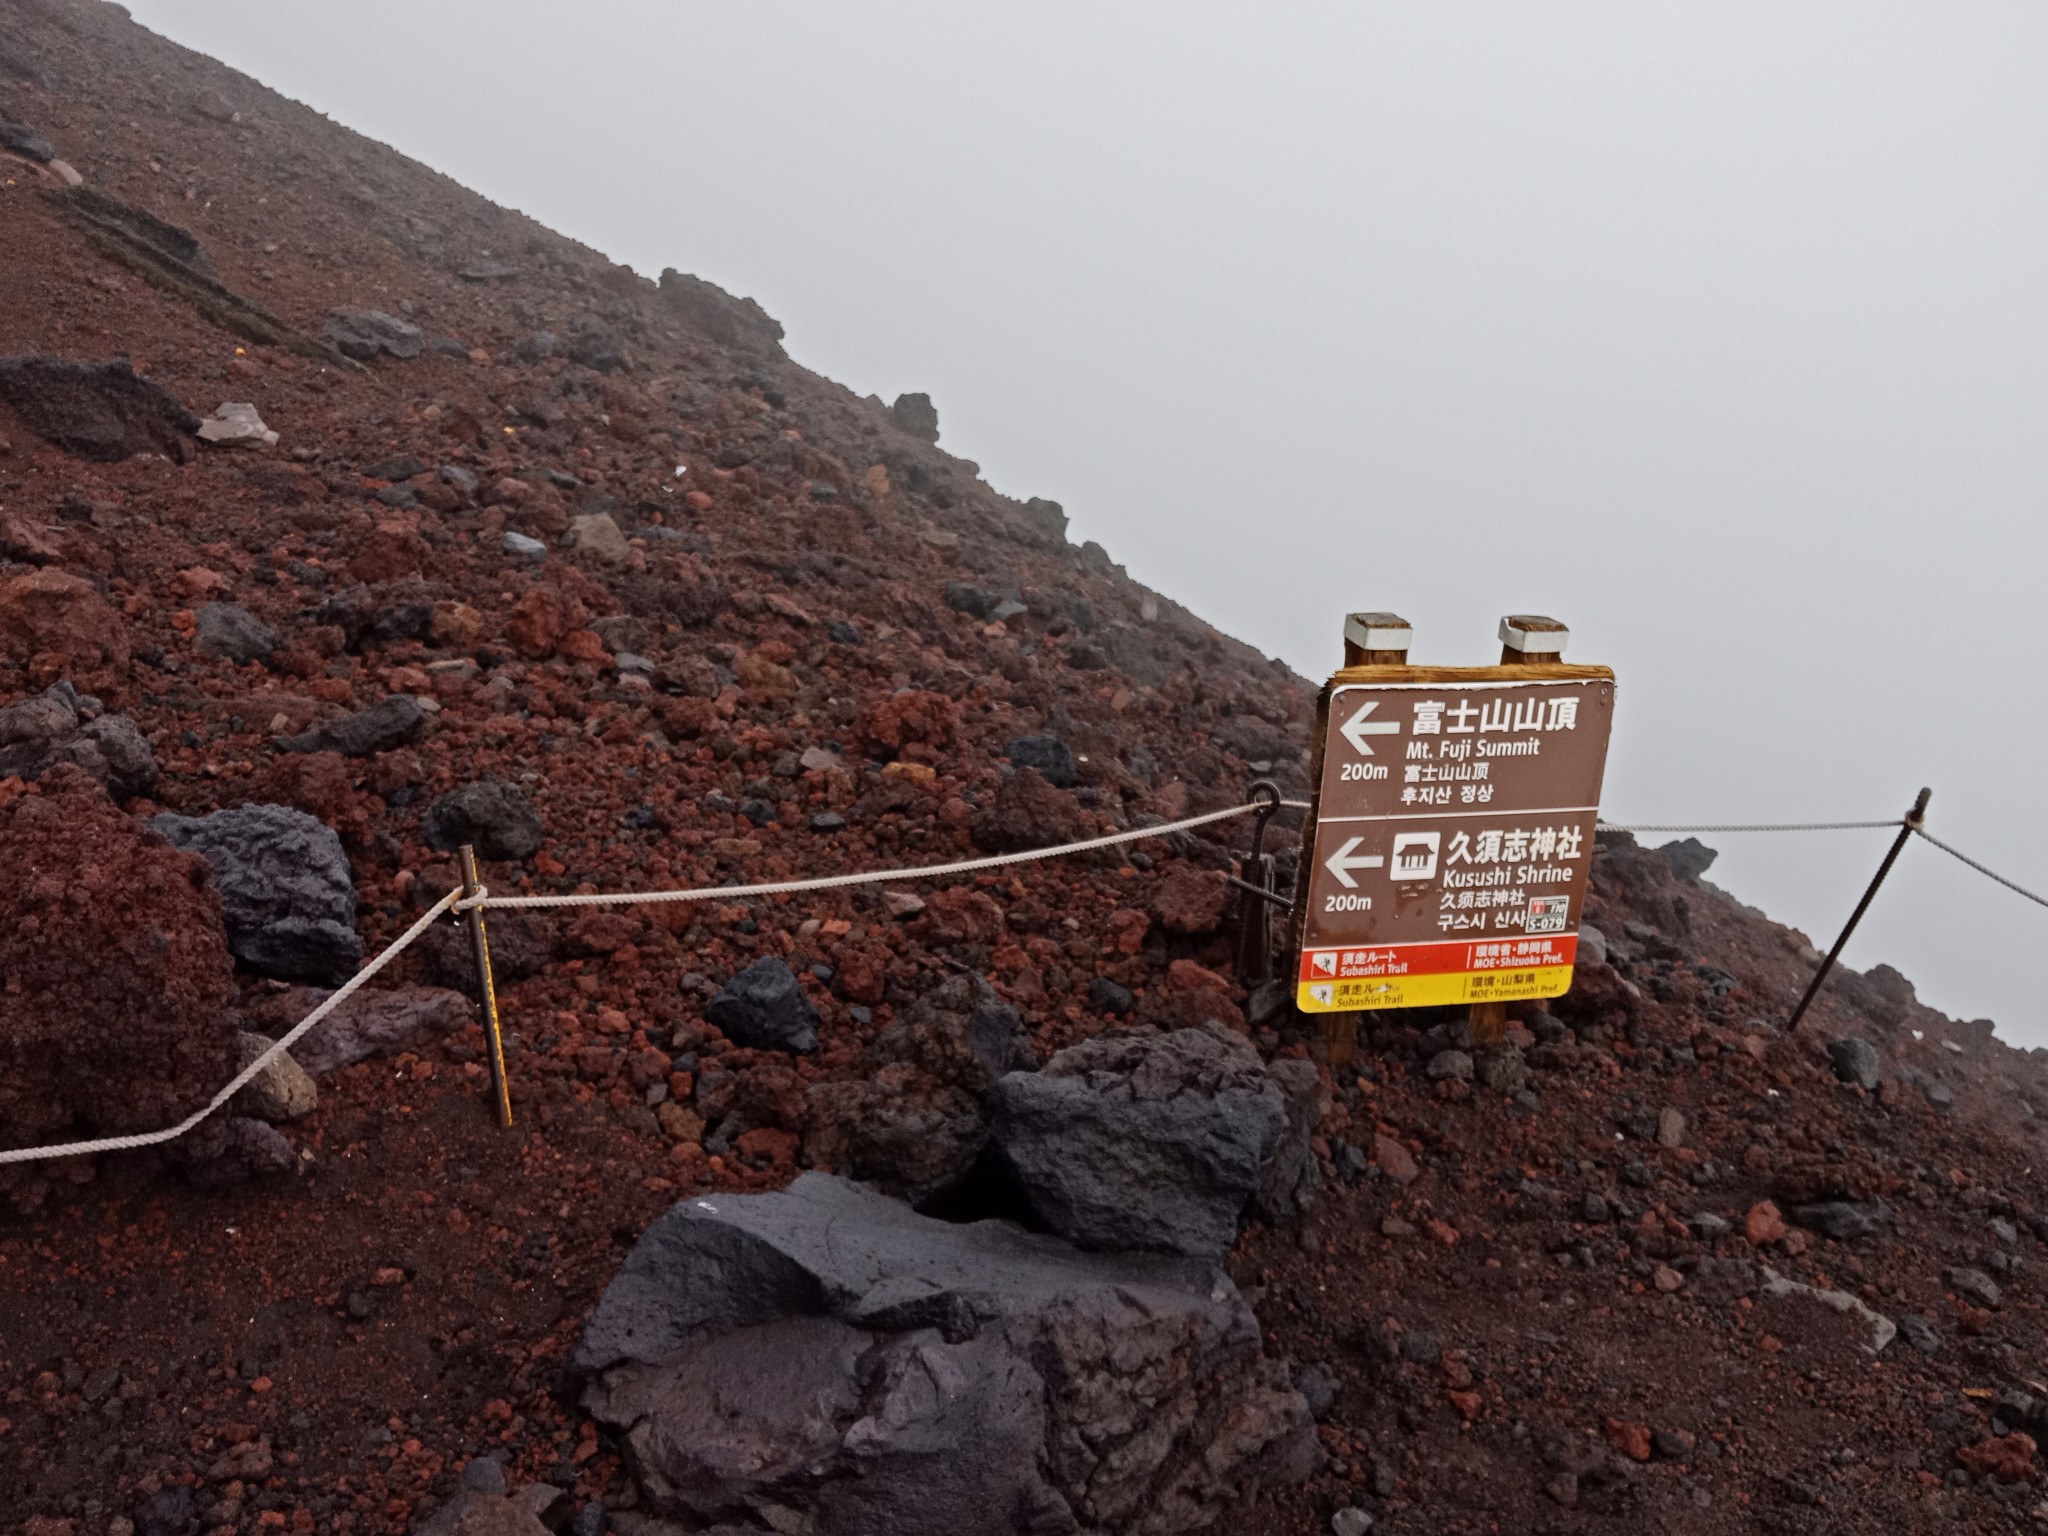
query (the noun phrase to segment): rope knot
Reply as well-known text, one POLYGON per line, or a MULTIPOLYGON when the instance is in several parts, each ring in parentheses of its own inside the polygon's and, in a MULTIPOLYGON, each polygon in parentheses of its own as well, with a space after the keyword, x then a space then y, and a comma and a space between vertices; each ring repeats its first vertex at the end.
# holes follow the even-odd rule
POLYGON ((450 909, 455 913, 464 913, 484 905, 488 902, 490 896, 489 887, 479 884, 473 896, 458 894, 450 909))

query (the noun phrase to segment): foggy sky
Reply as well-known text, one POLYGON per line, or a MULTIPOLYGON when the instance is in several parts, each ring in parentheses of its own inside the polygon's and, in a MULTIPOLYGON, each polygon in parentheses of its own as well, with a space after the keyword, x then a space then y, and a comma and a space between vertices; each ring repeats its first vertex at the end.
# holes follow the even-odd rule
MULTIPOLYGON (((1136 576, 1313 677, 1335 666, 1345 611, 1391 607, 1415 622, 1417 662, 1491 662, 1499 614, 1547 611, 1573 626, 1570 659, 1613 664, 1620 695, 1604 811, 1618 822, 1858 819, 1900 814, 1922 783, 1935 788, 1929 827, 2030 884, 2048 885, 2039 593, 2048 484, 2048 12, 2037 6, 1844 4, 986 5, 493 0, 128 0, 135 18, 652 275, 670 264, 757 298, 786 325, 791 356, 863 393, 931 392, 947 446, 1009 494, 1051 496, 1136 576)), ((1898 965, 1933 1005, 2048 1044, 2048 1010, 2028 980, 2048 915, 1918 843, 1908 850, 1848 956, 1898 965)), ((1826 946, 1884 851, 1884 832, 1719 837, 1714 880, 1826 946)))

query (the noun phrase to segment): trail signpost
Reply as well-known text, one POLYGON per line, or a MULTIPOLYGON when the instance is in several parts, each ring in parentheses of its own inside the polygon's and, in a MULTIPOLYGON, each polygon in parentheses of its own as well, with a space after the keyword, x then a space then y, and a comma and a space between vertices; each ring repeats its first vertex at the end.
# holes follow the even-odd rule
MULTIPOLYGON (((1475 1037, 1498 1040, 1505 1003, 1559 995, 1570 987, 1611 725, 1615 685, 1610 669, 1562 664, 1566 629, 1554 620, 1516 615, 1502 621, 1503 662, 1493 667, 1418 667, 1407 665, 1408 626, 1394 615, 1370 614, 1346 621, 1346 666, 1332 677, 1320 700, 1314 807, 1305 836, 1295 907, 1296 1003, 1305 1013, 1324 1014, 1451 1004, 1471 1005, 1475 1037)), ((1345 1057, 1356 1025, 1330 1034, 1334 1056, 1345 1057)))

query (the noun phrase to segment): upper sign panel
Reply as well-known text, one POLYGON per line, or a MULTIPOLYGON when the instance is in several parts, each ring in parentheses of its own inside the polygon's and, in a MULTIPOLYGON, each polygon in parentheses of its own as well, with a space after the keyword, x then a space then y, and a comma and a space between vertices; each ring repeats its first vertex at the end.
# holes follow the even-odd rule
POLYGON ((1614 683, 1605 678, 1546 681, 1397 682, 1338 685, 1332 692, 1302 934, 1297 1001, 1309 1012, 1554 996, 1569 987, 1612 718, 1614 683))

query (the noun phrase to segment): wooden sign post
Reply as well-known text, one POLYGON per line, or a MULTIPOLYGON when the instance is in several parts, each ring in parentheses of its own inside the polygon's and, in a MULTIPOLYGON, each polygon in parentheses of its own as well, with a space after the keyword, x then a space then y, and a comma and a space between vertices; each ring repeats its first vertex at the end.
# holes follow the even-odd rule
POLYGON ((1498 1043, 1511 1001, 1559 995, 1570 986, 1615 695, 1611 670, 1563 664, 1567 627, 1552 618, 1515 614, 1501 620, 1502 662, 1492 667, 1419 667, 1408 664, 1410 627, 1396 615, 1370 612, 1345 620, 1345 664, 1320 693, 1312 772, 1314 800, 1303 843, 1292 925, 1297 1007, 1325 1018, 1324 1041, 1333 1065, 1348 1060, 1356 1044, 1357 1011, 1463 1004, 1478 1044, 1498 1043))

